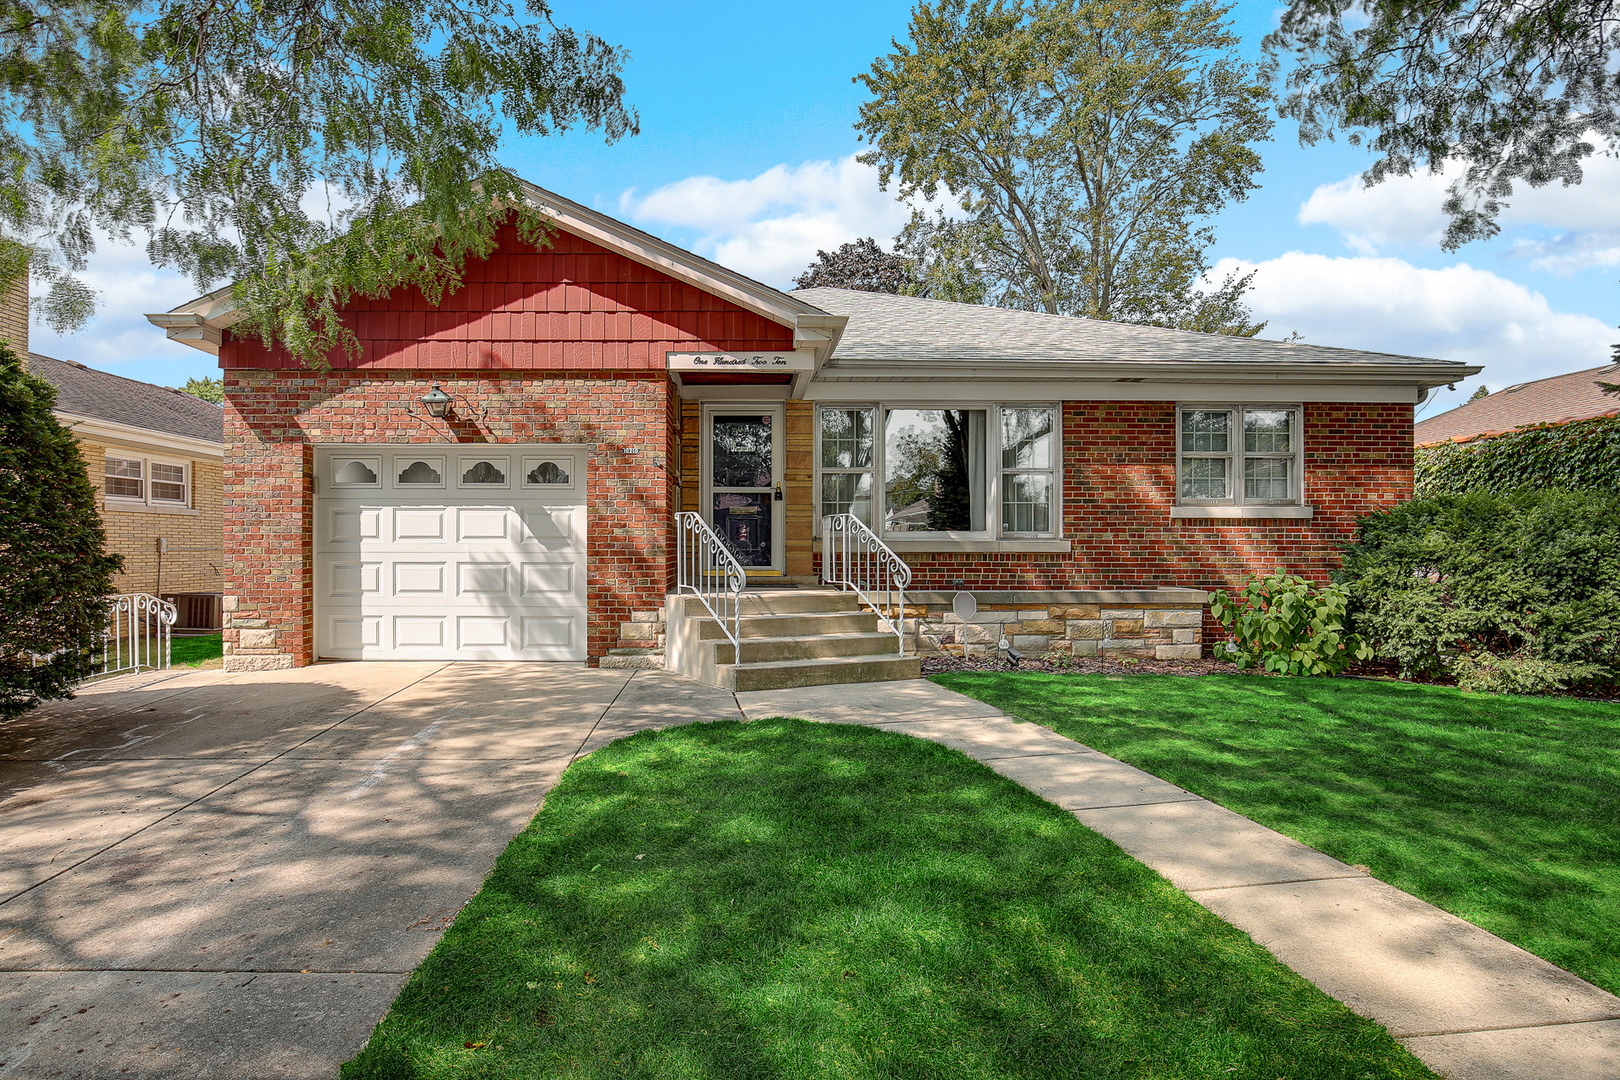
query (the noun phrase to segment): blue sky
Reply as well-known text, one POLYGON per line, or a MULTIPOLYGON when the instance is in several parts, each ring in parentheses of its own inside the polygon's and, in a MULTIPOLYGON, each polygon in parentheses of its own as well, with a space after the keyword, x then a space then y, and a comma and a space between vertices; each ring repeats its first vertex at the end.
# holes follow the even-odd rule
MULTIPOLYGON (((802 5, 625 3, 600 5, 558 0, 556 19, 629 48, 628 98, 641 114, 641 134, 608 147, 597 134, 580 131, 555 139, 509 139, 502 158, 524 177, 782 288, 821 249, 868 234, 886 242, 907 214, 852 157, 862 149, 853 127, 864 92, 851 79, 907 32, 910 4, 875 2, 802 5)), ((1313 343, 1456 359, 1487 365, 1484 375, 1433 401, 1425 415, 1448 408, 1482 380, 1495 388, 1607 361, 1620 290, 1620 161, 1596 158, 1582 187, 1524 193, 1513 202, 1500 237, 1448 254, 1437 245, 1442 180, 1423 176, 1364 190, 1355 178, 1371 158, 1341 141, 1301 149, 1289 124, 1281 124, 1262 152, 1266 165, 1261 189, 1217 219, 1216 274, 1236 265, 1258 268, 1250 306, 1270 323, 1262 336, 1281 338, 1296 330, 1313 343)), ((59 339, 36 325, 34 350, 167 386, 214 372, 213 357, 169 342, 139 316, 190 299, 191 284, 147 265, 140 250, 107 248, 92 265, 92 281, 102 292, 102 315, 78 335, 59 339)), ((1248 54, 1254 56, 1278 9, 1267 3, 1239 3, 1232 17, 1248 54)))

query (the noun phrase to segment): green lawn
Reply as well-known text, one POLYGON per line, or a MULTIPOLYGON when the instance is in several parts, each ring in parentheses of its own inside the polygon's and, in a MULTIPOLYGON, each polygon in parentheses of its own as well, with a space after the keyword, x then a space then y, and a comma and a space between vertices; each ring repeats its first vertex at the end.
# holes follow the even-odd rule
POLYGON ((530 826, 507 848, 481 890, 408 983, 364 1050, 342 1073, 355 1078, 572 1077, 701 1078, 898 1077, 1362 1079, 1432 1076, 1378 1025, 1358 1017, 1273 961, 1267 953, 1065 813, 955 751, 890 732, 784 720, 708 723, 636 735, 572 765, 530 826))
POLYGON ((1468 694, 1450 688, 1347 679, 951 673, 935 681, 1043 725, 1178 784, 1426 899, 1614 992, 1620 992, 1620 705, 1571 699, 1468 694))
POLYGON ((211 635, 189 636, 171 636, 171 664, 178 666, 193 666, 223 656, 222 634, 216 633, 211 635))

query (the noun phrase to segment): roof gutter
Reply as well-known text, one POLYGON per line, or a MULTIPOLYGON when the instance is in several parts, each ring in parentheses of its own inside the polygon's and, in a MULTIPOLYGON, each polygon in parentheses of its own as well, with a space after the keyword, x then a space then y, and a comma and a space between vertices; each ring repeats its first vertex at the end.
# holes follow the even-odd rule
POLYGON ((817 377, 819 382, 872 381, 1021 381, 1043 382, 1058 379, 1075 382, 1116 383, 1339 383, 1397 385, 1428 389, 1460 381, 1484 369, 1478 366, 1446 361, 1407 363, 1349 362, 1267 362, 1218 360, 1105 360, 1101 359, 988 361, 979 359, 913 361, 861 360, 838 358, 823 367, 817 377))

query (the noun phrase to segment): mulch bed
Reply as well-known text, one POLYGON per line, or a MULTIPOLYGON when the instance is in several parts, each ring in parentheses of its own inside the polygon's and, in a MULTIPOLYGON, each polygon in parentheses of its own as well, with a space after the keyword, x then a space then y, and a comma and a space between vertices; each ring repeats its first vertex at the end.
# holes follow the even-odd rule
MULTIPOLYGON (((1201 676, 1215 674, 1235 674, 1265 676, 1269 673, 1254 669, 1239 669, 1234 664, 1206 657, 1195 660, 1152 660, 1132 658, 1064 657, 1060 663, 1033 656, 1026 656, 1015 670, 1091 675, 1098 674, 1122 675, 1143 674, 1161 674, 1185 676, 1201 676)), ((962 671, 981 671, 1002 672, 1014 669, 997 655, 968 659, 952 656, 924 657, 923 670, 924 675, 962 671)))

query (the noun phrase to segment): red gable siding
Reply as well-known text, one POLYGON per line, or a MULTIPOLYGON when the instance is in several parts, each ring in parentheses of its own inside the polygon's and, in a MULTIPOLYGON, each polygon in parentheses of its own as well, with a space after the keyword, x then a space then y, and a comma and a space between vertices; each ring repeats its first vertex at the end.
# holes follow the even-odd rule
MULTIPOLYGON (((541 250, 520 242, 513 227, 501 229, 494 254, 467 266, 463 287, 434 308, 416 289, 402 289, 385 298, 356 300, 345 312, 362 350, 357 358, 336 354, 328 358, 333 369, 393 370, 664 370, 666 351, 756 351, 792 349, 793 330, 560 229, 554 232, 551 245, 541 250)), ((222 369, 301 368, 283 349, 266 350, 254 337, 238 339, 227 332, 219 357, 222 369)))

